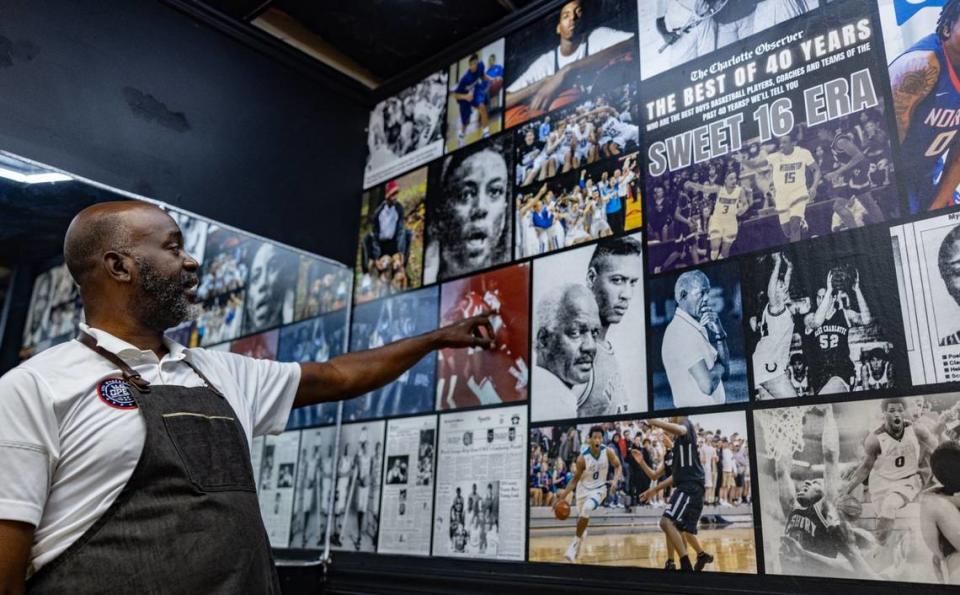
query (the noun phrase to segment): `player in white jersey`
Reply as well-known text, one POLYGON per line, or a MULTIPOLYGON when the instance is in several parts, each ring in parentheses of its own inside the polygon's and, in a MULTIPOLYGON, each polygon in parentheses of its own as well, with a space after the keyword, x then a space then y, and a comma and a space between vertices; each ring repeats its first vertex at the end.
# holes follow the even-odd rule
POLYGON ((739 183, 736 171, 731 169, 726 174, 723 186, 712 184, 700 184, 693 182, 685 182, 684 188, 698 191, 707 195, 716 193, 716 199, 708 225, 708 231, 711 247, 711 260, 727 257, 738 233, 738 217, 744 213, 750 207, 747 197, 739 183))
POLYGON ((884 417, 884 424, 868 434, 863 443, 865 453, 864 458, 840 493, 849 494, 867 479, 871 498, 877 509, 876 537, 880 545, 885 545, 893 532, 897 512, 916 499, 921 489, 921 480, 919 470, 921 458, 932 452, 937 446, 936 440, 928 430, 918 425, 906 421, 908 407, 905 399, 901 398, 881 399, 881 407, 884 417))
POLYGON ((340 537, 343 527, 344 517, 348 510, 348 501, 351 495, 351 484, 355 474, 354 465, 356 460, 349 454, 349 444, 345 444, 343 452, 340 459, 337 471, 336 496, 334 527, 334 534, 331 538, 331 542, 335 545, 341 545, 340 537))
POLYGON ((884 350, 880 346, 864 352, 858 375, 858 390, 866 391, 871 390, 878 390, 893 387, 893 377, 892 364, 889 360, 884 350))
POLYGON ((576 469, 573 479, 559 495, 557 502, 565 501, 571 491, 576 488, 576 501, 578 509, 578 517, 575 537, 564 556, 571 562, 575 562, 585 539, 591 512, 599 507, 607 496, 607 476, 610 465, 614 468, 614 476, 609 485, 614 486, 618 485, 622 475, 620 460, 611 448, 607 448, 603 443, 604 432, 601 426, 593 426, 590 430, 587 444, 583 446, 576 462, 576 469))
POLYGON ((371 477, 371 467, 372 459, 367 450, 367 444, 365 441, 360 443, 360 448, 357 458, 357 488, 356 492, 357 496, 356 504, 357 510, 358 531, 354 542, 355 548, 359 551, 362 541, 365 513, 368 507, 368 501, 370 489, 371 477))
POLYGON ((753 371, 755 383, 762 397, 781 398, 790 398, 798 396, 787 373, 790 357, 790 348, 793 337, 794 321, 789 306, 789 290, 793 265, 782 253, 773 253, 772 257, 774 261, 774 267, 767 286, 768 303, 764 308, 758 327, 761 337, 753 351, 753 371))
POLYGON ((821 175, 820 168, 809 150, 797 146, 790 133, 781 137, 779 143, 779 151, 761 156, 757 159, 761 162, 765 159, 770 168, 770 177, 774 190, 774 200, 784 235, 792 242, 799 241, 806 225, 805 214, 807 205, 814 199, 821 175), (812 176, 811 186, 807 187, 807 175, 809 171, 812 176))

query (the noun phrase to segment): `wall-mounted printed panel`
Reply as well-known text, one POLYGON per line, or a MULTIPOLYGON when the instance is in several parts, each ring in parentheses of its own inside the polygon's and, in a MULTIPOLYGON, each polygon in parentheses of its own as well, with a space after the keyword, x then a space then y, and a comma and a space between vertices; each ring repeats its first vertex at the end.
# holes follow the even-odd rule
POLYGON ((646 82, 642 88, 645 122, 646 161, 645 191, 650 269, 653 273, 690 266, 895 219, 903 210, 894 170, 890 137, 895 109, 885 99, 887 71, 882 62, 879 21, 872 3, 836 2, 788 21, 791 27, 771 29, 646 82))
POLYGON ((550 420, 641 412, 647 410, 647 396, 642 244, 639 234, 605 239, 595 244, 557 254, 535 261, 533 265, 533 322, 532 326, 533 362, 531 385, 531 419, 536 422, 550 420))
POLYGON ((743 332, 740 268, 738 262, 730 262, 717 266, 654 278, 649 281, 649 310, 652 352, 650 358, 655 409, 683 408, 717 405, 748 400, 747 371, 743 332))
POLYGON ((323 549, 325 541, 329 507, 335 486, 336 427, 329 426, 322 428, 313 428, 302 431, 297 468, 297 475, 292 510, 289 547, 303 549, 323 549))
POLYGON ((906 340, 911 377, 914 385, 930 384, 960 381, 960 265, 960 214, 954 213, 892 227, 890 231, 906 340))
POLYGON ((638 153, 634 153, 591 164, 583 168, 552 178, 518 198, 516 254, 518 258, 533 256, 638 229, 642 224, 638 153))
POLYGON ((513 243, 513 218, 514 208, 511 182, 512 144, 510 135, 502 135, 474 144, 430 164, 426 219, 423 283, 428 284, 510 262, 513 243))
POLYGON ((300 437, 300 431, 293 431, 274 436, 265 436, 260 463, 258 486, 261 513, 272 548, 288 548, 290 532, 300 437))
POLYGON ((377 549, 378 553, 387 553, 429 556, 433 512, 434 472, 437 431, 437 418, 433 415, 392 420, 387 421, 386 458, 384 470, 381 512, 382 517, 377 549))
POLYGON ((956 87, 955 60, 947 48, 957 41, 953 25, 956 19, 951 3, 944 0, 915 1, 879 0, 880 12, 891 88, 896 108, 896 128, 890 127, 887 131, 900 142, 901 167, 898 173, 907 194, 909 212, 917 213, 958 205, 956 190, 960 182, 960 160, 953 149, 955 136, 960 129, 960 121, 955 115, 960 102, 960 92, 956 87))
POLYGON ((588 2, 567 2, 558 10, 507 37, 505 128, 511 128, 527 121, 576 102, 585 94, 616 87, 637 78, 637 16, 634 5, 616 0, 596 0, 588 2))
POLYGON ((645 0, 638 0, 641 79, 646 79, 700 57, 704 57, 744 39, 767 30, 776 31, 793 30, 794 23, 788 21, 817 8, 830 0, 783 0, 759 2, 692 0, 664 0, 655 7, 645 0))
MULTIPOLYGON (((350 341, 351 352, 383 346, 389 343, 436 329, 438 320, 439 287, 434 286, 355 306, 353 313, 350 341)), ((432 410, 435 399, 436 361, 436 352, 431 352, 405 372, 396 380, 379 389, 345 402, 343 412, 345 421, 418 413, 432 410)))
POLYGON ((530 264, 523 263, 443 284, 441 288, 441 325, 453 324, 470 317, 484 314, 489 317, 495 343, 494 349, 473 348, 441 350, 438 356, 437 410, 523 401, 527 399, 529 380, 529 334, 530 264))
POLYGON ((523 560, 526 537, 526 498, 524 462, 527 455, 527 409, 524 405, 490 409, 448 413, 440 416, 436 489, 432 552, 434 556, 481 558, 505 560, 523 560))
MULTIPOLYGON (((277 360, 287 362, 323 362, 343 353, 346 343, 346 335, 348 331, 347 310, 343 309, 292 325, 281 327, 280 332, 277 360)), ((297 408, 291 411, 287 429, 310 427, 336 423, 338 403, 330 402, 311 406, 297 408)))
POLYGON ((426 210, 425 201, 427 190, 427 168, 422 168, 401 176, 364 192, 361 208, 360 236, 357 254, 355 285, 355 301, 360 303, 421 286, 423 271, 423 247, 424 219, 426 210))
POLYGON ((372 552, 376 550, 379 523, 382 480, 383 446, 385 421, 345 424, 341 429, 340 450, 336 473, 336 488, 331 543, 334 549, 372 552))
POLYGON ((765 569, 767 573, 909 582, 956 583, 957 547, 960 542, 960 513, 953 499, 960 488, 960 448, 957 443, 959 394, 953 393, 760 410, 754 412, 765 569))
POLYGON ((445 116, 447 97, 448 73, 444 70, 435 73, 401 92, 378 103, 370 113, 367 135, 367 161, 364 173, 363 187, 368 188, 388 180, 440 156, 443 152, 445 116))
POLYGON ((501 131, 504 100, 503 96, 505 45, 503 39, 499 39, 460 59, 449 67, 449 91, 447 105, 446 153, 450 153, 462 147, 497 133, 501 131))
POLYGON ((685 536, 686 543, 679 549, 699 571, 757 573, 757 564, 750 471, 747 419, 743 410, 674 418, 635 419, 589 424, 538 427, 531 429, 529 561, 660 568, 683 565, 667 544, 671 542, 659 525, 664 518, 685 536), (561 501, 570 506, 570 516, 562 520, 554 510, 561 501))

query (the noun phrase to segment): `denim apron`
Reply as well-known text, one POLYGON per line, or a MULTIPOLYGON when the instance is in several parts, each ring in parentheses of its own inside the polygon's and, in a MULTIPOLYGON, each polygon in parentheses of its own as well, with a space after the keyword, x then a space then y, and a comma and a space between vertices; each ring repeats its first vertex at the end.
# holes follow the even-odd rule
POLYGON ((91 336, 81 332, 77 340, 117 366, 146 425, 145 443, 134 472, 110 508, 76 542, 27 581, 28 594, 138 593, 147 594, 280 593, 278 578, 259 507, 246 437, 232 407, 218 390, 189 360, 184 360, 207 385, 202 387, 152 386, 117 356, 99 346, 91 336))

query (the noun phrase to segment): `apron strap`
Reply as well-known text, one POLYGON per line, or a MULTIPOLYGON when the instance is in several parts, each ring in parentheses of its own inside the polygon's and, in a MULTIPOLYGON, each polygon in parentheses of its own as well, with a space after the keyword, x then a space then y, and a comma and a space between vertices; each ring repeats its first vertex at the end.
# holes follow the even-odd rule
POLYGON ((142 393, 150 393, 150 383, 143 378, 117 355, 101 347, 93 337, 85 332, 81 331, 78 334, 77 339, 80 343, 89 348, 115 365, 120 369, 126 382, 133 385, 142 393))
MULTIPOLYGON (((85 332, 80 331, 76 339, 82 344, 108 360, 120 369, 123 375, 125 381, 136 386, 141 393, 150 393, 150 383, 143 378, 117 355, 101 347, 93 337, 85 332)), ((224 398, 223 394, 189 359, 184 358, 184 363, 188 365, 201 379, 211 391, 222 398, 224 398)))

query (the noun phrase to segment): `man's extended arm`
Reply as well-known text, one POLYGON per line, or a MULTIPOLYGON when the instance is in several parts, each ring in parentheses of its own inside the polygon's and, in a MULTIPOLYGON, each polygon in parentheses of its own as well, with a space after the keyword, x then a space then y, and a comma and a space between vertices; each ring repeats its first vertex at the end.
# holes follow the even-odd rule
POLYGON ((321 363, 301 363, 301 378, 293 406, 302 407, 324 402, 347 399, 363 394, 387 384, 397 378, 431 351, 444 348, 489 347, 493 345, 493 331, 487 316, 476 316, 428 333, 394 342, 379 348, 346 354, 321 363))
POLYGON ((31 524, 16 521, 0 520, 0 595, 19 595, 25 592, 25 582, 30 550, 33 542, 34 528, 31 524))

